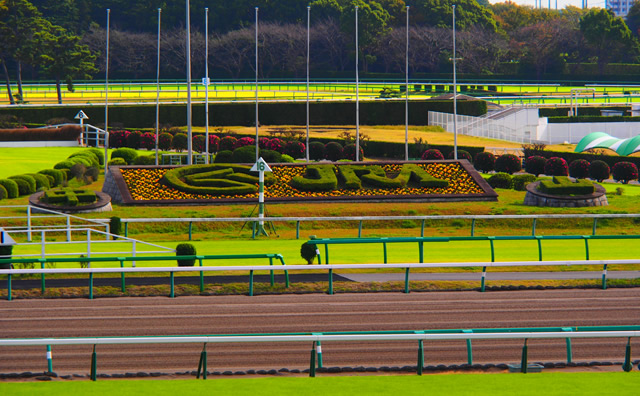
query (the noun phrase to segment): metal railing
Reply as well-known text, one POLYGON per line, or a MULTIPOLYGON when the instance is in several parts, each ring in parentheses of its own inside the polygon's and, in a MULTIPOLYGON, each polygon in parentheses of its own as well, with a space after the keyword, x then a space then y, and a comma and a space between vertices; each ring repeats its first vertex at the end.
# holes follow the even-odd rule
POLYGON ((309 377, 315 377, 317 368, 322 368, 322 356, 321 343, 333 342, 410 341, 418 341, 418 352, 416 368, 417 375, 422 375, 425 363, 424 350, 424 342, 449 341, 466 341, 468 365, 473 363, 471 344, 473 340, 524 340, 519 367, 515 366, 523 373, 527 373, 530 367, 528 359, 528 339, 565 339, 567 347, 567 360, 569 364, 572 359, 571 339, 627 338, 622 368, 627 373, 634 367, 631 358, 631 338, 640 336, 640 326, 532 328, 518 329, 471 329, 449 330, 428 330, 385 332, 369 332, 293 333, 222 335, 182 336, 90 337, 62 338, 20 338, 0 339, 0 346, 47 346, 47 355, 48 371, 53 372, 51 346, 70 345, 92 345, 90 380, 97 381, 97 354, 96 349, 97 345, 166 344, 204 344, 195 377, 207 379, 207 344, 234 343, 262 343, 295 342, 312 343, 309 365, 309 377))

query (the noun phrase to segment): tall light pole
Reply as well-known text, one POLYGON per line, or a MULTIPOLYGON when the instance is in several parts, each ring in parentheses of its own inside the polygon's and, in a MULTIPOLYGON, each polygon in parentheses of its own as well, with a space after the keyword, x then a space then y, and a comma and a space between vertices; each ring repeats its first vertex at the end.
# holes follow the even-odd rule
POLYGON ((159 81, 160 73, 160 45, 161 23, 161 8, 158 8, 157 11, 158 24, 157 41, 157 88, 156 105, 155 140, 155 166, 159 165, 158 151, 159 137, 159 111, 160 85, 159 81))
POLYGON ((105 149, 105 178, 108 170, 107 164, 108 160, 108 86, 109 64, 109 41, 110 19, 110 9, 107 9, 106 43, 106 55, 105 78, 105 143, 104 141, 105 149))
POLYGON ((409 73, 409 14, 410 8, 408 5, 406 8, 406 47, 405 70, 405 130, 405 161, 408 161, 409 157, 408 142, 408 133, 409 111, 409 83, 408 79, 409 73))
POLYGON ((357 163, 359 160, 359 145, 360 141, 359 126, 359 62, 358 29, 358 11, 359 7, 357 5, 355 8, 355 40, 356 44, 355 59, 356 83, 356 150, 355 159, 357 163))
POLYGON ((309 82, 310 74, 309 72, 310 54, 310 6, 307 6, 307 39, 306 74, 306 136, 306 161, 309 162, 310 161, 309 148, 309 129, 310 119, 309 115, 310 111, 309 106, 309 82))
POLYGON ((454 130, 454 159, 457 160, 458 159, 457 138, 457 91, 456 68, 456 59, 457 61, 456 52, 456 24, 455 20, 456 12, 456 4, 452 5, 453 13, 453 54, 452 58, 453 64, 453 106, 454 114, 453 118, 454 130))
POLYGON ((208 70, 208 23, 209 9, 205 7, 205 76, 204 80, 205 92, 205 154, 205 164, 209 164, 209 99, 209 83, 210 85, 208 70))
POLYGON ((255 6, 255 126, 256 130, 255 135, 255 151, 256 163, 259 158, 259 127, 258 104, 258 64, 259 66, 258 57, 258 16, 259 8, 255 6))
POLYGON ((188 140, 187 144, 188 150, 187 161, 187 165, 192 165, 192 122, 191 85, 191 59, 190 36, 190 4, 189 0, 186 0, 186 40, 187 80, 187 130, 188 140))

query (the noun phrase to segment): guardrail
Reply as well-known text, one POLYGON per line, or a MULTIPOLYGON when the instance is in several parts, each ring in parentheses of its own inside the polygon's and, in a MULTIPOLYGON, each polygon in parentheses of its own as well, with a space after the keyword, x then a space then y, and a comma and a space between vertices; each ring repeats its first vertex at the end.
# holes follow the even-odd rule
POLYGON ((466 341, 468 361, 472 363, 471 340, 524 340, 519 368, 522 373, 527 373, 530 366, 528 360, 528 339, 567 339, 567 360, 571 361, 571 340, 589 338, 627 338, 624 362, 622 367, 625 372, 631 371, 633 367, 631 359, 631 338, 640 336, 640 326, 620 326, 612 330, 605 328, 569 327, 565 328, 501 329, 484 331, 480 329, 466 330, 425 330, 406 332, 382 332, 277 334, 180 336, 103 337, 53 338, 25 339, 0 339, 0 346, 47 346, 48 371, 52 371, 51 345, 92 345, 90 380, 97 381, 97 345, 164 344, 203 344, 196 376, 207 379, 207 343, 215 343, 312 342, 309 366, 309 377, 315 377, 317 368, 322 368, 321 342, 392 341, 418 341, 418 354, 416 368, 416 373, 422 376, 424 367, 424 342, 445 341, 466 341))
MULTIPOLYGON (((327 293, 333 296, 334 292, 333 278, 334 270, 351 269, 405 269, 404 293, 410 293, 410 270, 420 268, 482 267, 481 292, 485 292, 486 270, 491 267, 538 266, 545 266, 602 265, 601 286, 603 290, 607 288, 607 265, 635 265, 640 264, 640 260, 613 260, 539 261, 481 262, 427 263, 360 264, 294 265, 285 265, 281 255, 277 254, 270 258, 270 266, 274 258, 280 259, 285 269, 286 287, 290 285, 287 271, 302 270, 319 270, 328 272, 328 286, 327 293)), ((12 276, 23 274, 42 274, 42 289, 44 294, 44 274, 89 274, 89 298, 93 299, 93 278, 95 273, 121 273, 121 290, 125 292, 124 273, 149 272, 170 272, 170 297, 175 297, 175 272, 200 272, 200 291, 204 290, 203 272, 219 272, 230 271, 249 272, 249 296, 253 296, 253 279, 254 271, 265 270, 265 266, 209 266, 172 268, 162 267, 124 268, 123 262, 133 260, 155 260, 198 259, 202 265, 202 259, 221 257, 219 256, 177 256, 169 258, 147 257, 86 258, 92 261, 120 261, 121 268, 50 269, 24 269, 0 270, 0 275, 7 275, 7 299, 12 301, 12 276)), ((17 260, 1 259, 0 264, 19 261, 17 260)), ((274 279, 273 270, 271 270, 271 285, 274 285, 274 279)), ((59 262, 72 261, 69 259, 54 259, 59 262)), ((41 262, 41 260, 24 260, 28 262, 41 262)), ((260 255, 269 258, 270 255, 260 255)))

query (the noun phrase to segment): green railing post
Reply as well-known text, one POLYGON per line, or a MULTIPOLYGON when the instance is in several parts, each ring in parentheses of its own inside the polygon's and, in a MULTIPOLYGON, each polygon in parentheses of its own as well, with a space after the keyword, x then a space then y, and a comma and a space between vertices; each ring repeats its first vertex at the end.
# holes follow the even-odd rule
MULTIPOLYGON (((125 277, 125 273, 123 272, 121 272, 121 292, 123 292, 123 294, 126 290, 125 277)), ((120 267, 123 268, 124 268, 124 258, 118 258, 118 259, 120 262, 120 267)))
POLYGON ((535 218, 533 219, 532 228, 532 236, 535 236, 537 220, 537 218, 535 218))
POLYGON ((52 363, 52 354, 51 345, 47 345, 46 348, 47 366, 47 370, 49 373, 53 372, 52 363))
POLYGON ((418 352, 417 365, 417 375, 421 376, 423 374, 424 362, 424 353, 423 340, 419 340, 418 352))
POLYGON ((521 367, 521 372, 526 374, 528 369, 528 348, 527 343, 528 339, 525 338, 524 343, 523 350, 522 348, 521 367))
POLYGON ((8 292, 7 297, 8 301, 12 301, 12 275, 10 274, 8 274, 7 283, 8 292))
POLYGON ((383 253, 384 263, 387 264, 387 245, 385 241, 383 244, 383 253))
POLYGON ((128 222, 125 222, 124 225, 125 226, 124 235, 126 237, 128 237, 128 224, 129 226, 128 222))
POLYGON ((603 266, 602 279, 602 289, 605 290, 606 290, 607 286, 607 264, 604 264, 603 266))
POLYGON ((93 299, 93 279, 94 275, 92 271, 89 275, 89 299, 93 299))
POLYGON ((206 343, 204 343, 202 352, 201 353, 196 378, 199 379, 201 374, 202 374, 204 380, 208 379, 207 378, 207 358, 206 343))
MULTIPOLYGON (((273 287, 275 283, 274 274, 273 268, 270 271, 270 283, 271 287, 273 287)), ((273 266, 273 261, 272 257, 269 257, 269 264, 271 268, 272 268, 273 266)))
POLYGON ((325 264, 329 264, 329 245, 327 244, 325 244, 325 264))
POLYGON ((361 220, 359 221, 358 232, 358 238, 361 238, 362 234, 362 227, 363 221, 361 220))
POLYGON ((542 236, 536 236, 535 239, 536 237, 538 247, 539 261, 542 261, 542 247, 541 243, 542 239, 542 236))
POLYGON ((189 223, 188 234, 188 240, 191 241, 192 241, 192 230, 193 222, 190 221, 189 223))
MULTIPOLYGON (((572 345, 571 338, 567 337, 566 340, 567 359, 567 363, 572 363, 572 345)), ((566 328, 562 328, 562 331, 568 332, 572 332, 574 328, 568 327, 564 327, 566 328)))
POLYGON ((175 297, 175 278, 173 270, 171 273, 170 271, 170 297, 173 298, 175 297))
POLYGON ((94 381, 98 380, 97 379, 97 362, 96 345, 93 345, 93 351, 91 357, 90 380, 94 381))
POLYGON ((300 235, 300 221, 298 221, 300 220, 296 221, 296 239, 299 239, 300 235))
POLYGON ((629 372, 633 369, 633 365, 631 361, 631 337, 628 337, 628 341, 625 350, 625 360, 622 368, 625 372, 629 372))
MULTIPOLYGON (((323 363, 322 350, 321 341, 317 341, 317 347, 316 351, 317 359, 317 366, 318 368, 322 368, 323 367, 323 363)), ((322 333, 312 333, 312 335, 322 335, 322 333)))
POLYGON ((315 377, 316 375, 316 342, 314 341, 312 345, 312 348, 310 356, 310 360, 309 377, 315 377))
MULTIPOLYGON (((202 271, 201 270, 199 274, 200 278, 200 291, 201 293, 204 292, 204 272, 202 271)), ((203 265, 203 259, 202 257, 198 257, 200 267, 204 266, 203 265)))
POLYGON ((423 219, 421 223, 421 232, 420 236, 423 237, 424 237, 425 221, 425 219, 423 219))
POLYGON ((329 295, 333 295, 334 294, 333 285, 333 270, 331 269, 329 269, 329 288, 328 293, 329 295))
POLYGON ((596 235, 597 225, 597 218, 594 218, 593 220, 592 235, 596 235))
MULTIPOLYGON (((467 351, 467 361, 469 365, 473 364, 473 360, 472 343, 471 339, 467 339, 466 341, 467 351)), ((464 333, 473 333, 473 330, 469 329, 466 329, 461 331, 464 333)))
POLYGON ((405 282, 404 293, 408 294, 410 292, 409 287, 409 276, 410 268, 408 267, 406 268, 405 269, 405 282))
POLYGON ((253 296, 254 290, 254 279, 253 274, 254 276, 254 270, 250 270, 249 277, 249 296, 253 296))
POLYGON ((475 229, 476 219, 474 219, 476 218, 472 219, 471 228, 471 235, 472 237, 475 236, 475 229))
POLYGON ((585 254, 586 258, 584 259, 588 260, 590 259, 589 256, 590 256, 589 252, 589 248, 588 241, 590 237, 588 236, 583 236, 585 244, 585 254))
POLYGON ((419 246, 419 263, 423 263, 424 261, 424 242, 422 241, 420 241, 418 242, 419 246))
POLYGON ((485 265, 482 269, 481 280, 481 292, 485 292, 486 273, 486 267, 485 265))

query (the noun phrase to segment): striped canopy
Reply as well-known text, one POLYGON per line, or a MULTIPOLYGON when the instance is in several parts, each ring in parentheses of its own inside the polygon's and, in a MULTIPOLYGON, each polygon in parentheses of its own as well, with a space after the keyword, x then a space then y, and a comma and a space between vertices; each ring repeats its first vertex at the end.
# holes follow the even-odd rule
POLYGON ((595 148, 605 148, 610 149, 622 156, 627 156, 633 153, 640 151, 640 135, 632 138, 624 139, 615 138, 604 132, 593 132, 582 138, 576 147, 575 152, 581 152, 595 148))

